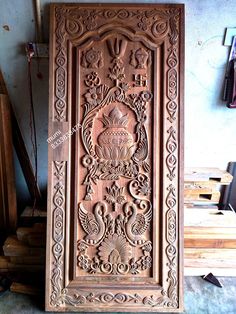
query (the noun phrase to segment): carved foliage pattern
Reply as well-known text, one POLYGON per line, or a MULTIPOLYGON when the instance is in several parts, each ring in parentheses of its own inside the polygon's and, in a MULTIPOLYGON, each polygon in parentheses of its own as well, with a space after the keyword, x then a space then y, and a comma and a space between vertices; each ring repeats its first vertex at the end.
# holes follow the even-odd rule
MULTIPOLYGON (((137 19, 137 25, 140 30, 145 31, 150 29, 152 35, 159 40, 169 35, 169 54, 167 62, 169 69, 167 75, 167 95, 169 100, 166 107, 169 116, 167 118, 172 125, 176 118, 177 110, 178 84, 177 67, 178 63, 177 50, 178 28, 178 9, 161 11, 156 9, 147 11, 123 10, 94 10, 88 9, 70 12, 71 9, 56 7, 56 14, 56 68, 54 116, 54 120, 65 121, 67 117, 66 99, 67 95, 66 86, 66 73, 67 61, 65 51, 66 34, 72 38, 81 36, 87 30, 93 31, 98 27, 100 18, 112 19, 116 18, 121 20, 129 18, 137 19)), ((177 288, 176 231, 176 195, 174 185, 170 184, 167 189, 166 203, 167 207, 166 218, 166 239, 167 243, 166 254, 168 262, 168 289, 161 291, 161 296, 156 299, 154 295, 142 296, 138 294, 118 293, 114 294, 105 292, 99 293, 91 292, 87 293, 73 292, 69 294, 67 290, 63 288, 63 281, 64 233, 63 229, 65 198, 65 186, 64 188, 66 162, 54 162, 54 167, 55 171, 53 184, 54 188, 53 199, 54 208, 53 213, 53 239, 54 243, 52 249, 54 258, 51 282, 52 291, 51 296, 51 305, 56 306, 67 304, 75 306, 87 303, 107 303, 112 304, 137 303, 153 307, 178 307, 177 288)), ((145 130, 142 119, 145 112, 146 96, 141 94, 132 96, 126 96, 126 86, 121 84, 108 91, 107 86, 102 85, 96 74, 90 74, 94 77, 88 81, 89 90, 87 94, 87 99, 85 111, 85 122, 83 130, 86 140, 84 144, 87 148, 88 155, 84 157, 83 163, 88 169, 88 175, 85 180, 88 184, 87 194, 91 196, 92 190, 90 181, 94 173, 95 152, 89 137, 91 131, 89 126, 91 122, 88 118, 94 118, 93 110, 104 98, 104 104, 115 100, 124 102, 131 108, 137 109, 140 105, 141 111, 136 109, 139 125, 141 142, 140 147, 145 146, 145 130), (88 97, 94 93, 96 99, 88 97)), ((176 160, 177 145, 175 133, 175 126, 168 128, 168 136, 166 144, 167 154, 166 164, 169 171, 168 176, 169 180, 173 180, 175 176, 177 158, 176 160)), ((111 70, 111 75, 121 75, 117 80, 122 81, 122 68, 119 63, 117 71, 117 61, 111 70)), ((80 252, 84 253, 91 243, 85 241, 78 244, 80 252)), ((107 241, 113 237, 119 236, 117 230, 110 234, 105 232, 107 241)), ((145 162, 145 157, 141 163, 144 169, 149 167, 145 162)), ((99 251, 102 257, 106 256, 104 247, 99 251)), ((139 185, 133 183, 135 190, 140 189, 139 185)), ((117 260, 117 256, 113 254, 113 261, 117 260)), ((124 239, 122 232, 121 228, 120 239, 124 239)), ((92 179, 96 182, 96 176, 92 179)), ((145 64, 140 62, 141 67, 145 64)), ((136 158, 140 158, 137 153, 136 158)))
POLYGON ((132 185, 138 184, 139 188, 138 191, 133 190, 132 194, 135 203, 127 202, 123 194, 124 188, 114 182, 111 187, 107 188, 108 193, 105 197, 106 202, 111 205, 115 205, 109 213, 107 213, 107 206, 105 202, 100 202, 96 203, 93 213, 89 213, 84 207, 83 203, 79 204, 78 216, 80 223, 85 231, 86 235, 83 239, 78 241, 78 266, 84 270, 92 274, 100 272, 106 274, 124 275, 130 273, 135 275, 152 266, 152 259, 150 253, 152 250, 152 242, 145 239, 145 232, 149 227, 152 216, 152 208, 149 200, 140 200, 136 198, 136 193, 142 197, 146 195, 146 189, 142 189, 145 180, 147 183, 147 178, 143 178, 145 175, 139 176, 140 181, 131 182, 132 185), (131 248, 134 247, 142 252, 139 258, 137 259, 131 257, 131 248), (96 247, 97 253, 93 258, 89 257, 87 249, 90 246, 96 247))
POLYGON ((109 70, 110 72, 109 77, 113 82, 114 86, 109 87, 105 84, 101 84, 101 80, 96 72, 92 72, 86 75, 85 84, 89 88, 84 97, 86 101, 84 105, 85 110, 81 127, 83 145, 87 154, 83 158, 82 164, 87 168, 87 175, 83 183, 87 186, 84 200, 91 200, 93 192, 92 184, 97 182, 97 180, 117 180, 121 176, 128 178, 136 177, 139 172, 140 166, 147 173, 150 167, 147 161, 148 153, 148 146, 147 133, 145 125, 146 117, 146 107, 152 98, 152 94, 145 89, 138 94, 126 94, 129 88, 128 83, 122 81, 125 79, 124 68, 122 58, 125 52, 127 44, 125 39, 117 39, 107 41, 108 46, 112 58, 112 64, 109 70), (137 121, 136 127, 138 142, 133 144, 133 137, 126 129, 128 122, 127 115, 125 115, 116 107, 108 113, 110 115, 103 115, 102 121, 105 129, 98 137, 98 145, 94 146, 92 140, 92 131, 94 120, 101 109, 113 102, 122 103, 134 111, 137 121), (120 48, 114 49, 114 46, 120 48))
MULTIPOLYGON (((56 48, 57 52, 55 62, 57 67, 55 73, 56 77, 55 82, 55 97, 54 112, 53 119, 59 121, 67 121, 67 109, 66 105, 67 95, 67 82, 66 78, 67 72, 67 59, 65 51, 66 47, 66 41, 67 37, 74 38, 74 37, 79 38, 87 31, 94 31, 105 22, 105 23, 111 21, 116 18, 121 21, 126 20, 126 22, 135 19, 137 22, 137 27, 144 32, 148 31, 153 35, 154 39, 161 40, 169 35, 171 44, 173 45, 177 42, 178 36, 178 31, 177 27, 178 23, 178 10, 176 9, 161 10, 155 9, 143 11, 139 10, 125 9, 116 10, 100 9, 96 10, 92 9, 79 9, 75 7, 68 8, 60 7, 56 7, 56 48)), ((87 66, 91 65, 89 55, 97 60, 95 63, 98 67, 102 67, 102 62, 103 62, 101 54, 95 50, 89 54, 86 62, 86 56, 84 56, 84 64, 87 66)), ((176 105, 175 101, 168 104, 170 115, 170 119, 173 119, 175 115, 176 105)), ((146 64, 142 62, 138 64, 142 67, 146 64)))
POLYGON ((168 135, 166 146, 166 147, 168 154, 166 160, 166 162, 167 168, 169 172, 167 175, 168 178, 172 181, 175 177, 175 172, 177 164, 177 159, 176 155, 177 147, 176 132, 172 125, 167 131, 168 135))
POLYGON ((57 22, 56 29, 56 57, 55 62, 56 66, 55 75, 55 97, 54 112, 53 119, 59 121, 66 121, 66 113, 67 81, 67 77, 66 79, 67 71, 66 72, 67 64, 67 60, 65 42, 65 34, 66 36, 64 10, 61 8, 57 8, 56 13, 56 24, 57 22))
POLYGON ((53 242, 52 250, 54 259, 53 264, 51 283, 52 285, 51 301, 51 305, 58 306, 58 300, 61 295, 62 286, 63 270, 64 242, 64 230, 63 228, 65 216, 65 191, 66 161, 54 161, 53 163, 54 185, 53 198, 52 202, 54 207, 52 215, 53 221, 52 237, 54 244, 53 242))

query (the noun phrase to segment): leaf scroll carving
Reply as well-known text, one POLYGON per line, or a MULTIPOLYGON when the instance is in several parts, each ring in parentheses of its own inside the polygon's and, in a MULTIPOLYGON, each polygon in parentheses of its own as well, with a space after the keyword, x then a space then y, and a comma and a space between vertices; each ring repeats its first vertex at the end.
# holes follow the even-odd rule
POLYGON ((52 230, 50 266, 51 274, 51 282, 49 289, 51 310, 66 310, 103 309, 136 309, 153 311, 164 308, 168 311, 179 308, 178 255, 178 189, 177 184, 179 172, 179 122, 180 58, 179 28, 180 9, 174 6, 138 7, 131 6, 110 8, 106 5, 97 6, 68 4, 54 6, 55 10, 53 51, 54 55, 53 66, 54 75, 52 121, 63 126, 71 123, 71 107, 75 98, 75 120, 82 125, 75 141, 79 152, 74 153, 70 148, 74 145, 73 141, 63 147, 63 152, 58 151, 59 157, 68 151, 69 161, 54 161, 52 175, 52 230), (96 277, 101 287, 81 288, 75 284, 66 286, 69 279, 64 275, 69 265, 69 255, 75 257, 73 280, 77 284, 83 277, 87 283, 96 277), (71 184, 67 171, 73 171, 74 163, 80 167, 79 174, 75 173, 75 180, 78 191, 67 200, 71 184), (156 289, 146 287, 138 292, 128 287, 121 288, 122 282, 130 283, 151 282, 156 289), (154 77, 154 72, 161 63, 164 95, 159 97, 159 92, 156 88, 159 78, 154 77), (70 252, 66 252, 71 238, 70 232, 65 232, 66 228, 71 227, 70 219, 75 219, 75 242, 70 252), (158 261, 156 234, 159 241, 163 235, 161 257, 158 261), (115 288, 102 284, 111 278, 121 284, 115 288), (78 81, 80 86, 73 97, 72 85, 76 88, 78 81), (159 175, 164 184, 157 190, 159 175), (155 155, 166 156, 161 159, 155 163, 155 155), (160 111, 157 121, 151 116, 160 111), (75 74, 73 61, 80 70, 75 74), (158 217, 162 220, 156 223, 158 227, 152 221, 158 217), (158 264, 158 269, 163 269, 162 276, 156 269, 158 264), (163 60, 159 62, 156 58, 163 55, 163 60), (72 78, 71 71, 76 78, 71 85, 72 78), (70 208, 71 203, 75 203, 79 206, 70 208), (160 224, 165 232, 159 233, 160 224), (159 142, 154 144, 156 134, 159 142), (152 178, 156 171, 158 179, 152 178), (160 201, 155 201, 160 193, 160 201), (164 208, 155 208, 162 204, 164 208), (152 128, 155 123, 156 131, 152 128))

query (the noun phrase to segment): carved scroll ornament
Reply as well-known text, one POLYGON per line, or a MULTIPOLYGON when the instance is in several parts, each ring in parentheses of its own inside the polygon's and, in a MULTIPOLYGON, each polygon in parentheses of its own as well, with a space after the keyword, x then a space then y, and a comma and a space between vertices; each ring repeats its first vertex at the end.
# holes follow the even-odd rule
POLYGON ((75 121, 80 124, 80 131, 55 152, 50 152, 49 191, 48 270, 51 278, 47 283, 46 306, 49 311, 139 311, 180 311, 182 307, 180 249, 179 231, 181 227, 180 218, 181 192, 179 187, 180 177, 181 135, 181 106, 182 36, 181 32, 183 9, 180 5, 126 6, 57 4, 52 6, 52 41, 51 94, 50 129, 65 129, 75 121))

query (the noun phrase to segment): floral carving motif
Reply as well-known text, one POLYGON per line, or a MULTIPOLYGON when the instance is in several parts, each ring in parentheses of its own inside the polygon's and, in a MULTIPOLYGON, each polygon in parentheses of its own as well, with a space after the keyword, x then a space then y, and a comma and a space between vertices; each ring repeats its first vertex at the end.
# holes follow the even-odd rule
POLYGON ((175 187, 171 184, 170 184, 167 189, 168 193, 166 199, 166 204, 168 208, 167 213, 167 240, 168 246, 167 244, 166 252, 168 260, 169 272, 169 282, 168 293, 170 305, 171 306, 175 308, 179 307, 178 306, 177 285, 177 264, 176 266, 177 261, 176 240, 176 212, 175 214, 176 198, 175 187))
MULTIPOLYGON (((152 209, 149 203, 145 206, 140 205, 141 212, 137 212, 137 205, 128 202, 124 204, 123 213, 118 214, 114 219, 111 213, 107 213, 107 208, 103 202, 95 204, 94 213, 89 212, 84 208, 82 203, 79 204, 78 217, 86 236, 78 242, 78 266, 84 270, 90 273, 118 274, 123 275, 128 273, 137 274, 144 270, 151 268, 152 264, 152 260, 151 256, 152 246, 151 242, 145 239, 144 234, 150 224, 152 213, 152 209), (141 248, 143 253, 138 259, 131 258, 131 246, 141 248), (88 256, 88 246, 96 246, 98 254, 93 257, 88 256)), ((116 202, 119 197, 122 205, 125 199, 120 195, 121 191, 117 192, 119 187, 115 187, 116 195, 116 202)), ((114 182, 113 188, 116 186, 114 182)))
POLYGON ((64 25, 65 21, 64 10, 63 8, 57 8, 56 13, 56 21, 57 25, 56 32, 56 47, 57 51, 56 58, 56 65, 57 67, 55 71, 55 93, 54 116, 54 120, 60 121, 64 121, 66 118, 66 96, 67 92, 66 87, 66 81, 67 83, 66 75, 67 59, 65 51, 65 35, 66 33, 64 25))
POLYGON ((139 174, 136 179, 132 180, 129 185, 129 189, 132 196, 137 199, 143 199, 143 197, 148 197, 151 192, 150 182, 149 178, 145 175, 143 174, 139 174))
POLYGON ((108 39, 107 42, 108 47, 111 55, 113 59, 112 62, 112 66, 113 67, 109 68, 110 72, 109 77, 110 79, 115 81, 116 86, 118 86, 120 81, 121 83, 125 78, 124 68, 122 59, 125 53, 127 45, 127 40, 123 39, 119 39, 118 37, 113 40, 114 39, 108 39))
MULTIPOLYGON (((134 9, 124 10, 109 10, 101 8, 97 10, 85 9, 74 10, 69 7, 66 9, 56 8, 56 53, 56 69, 55 75, 56 79, 55 86, 54 120, 63 121, 67 120, 67 109, 66 105, 67 97, 67 61, 65 53, 67 38, 79 38, 86 30, 94 30, 100 27, 102 18, 128 20, 137 19, 139 31, 151 30, 158 42, 168 34, 171 47, 177 42, 178 34, 178 10, 162 10, 166 13, 162 15, 161 10, 146 10, 142 15, 134 9), (167 23, 159 20, 167 18, 167 23)), ((176 204, 176 196, 174 187, 169 185, 166 200, 169 205, 166 215, 167 229, 166 239, 169 244, 166 250, 168 261, 168 291, 162 290, 160 296, 146 294, 142 295, 119 292, 118 293, 68 290, 63 287, 64 232, 62 228, 64 216, 60 210, 52 212, 57 226, 57 233, 54 238, 53 254, 54 262, 52 272, 52 283, 51 306, 60 307, 66 304, 74 306, 93 303, 98 304, 108 304, 112 305, 134 303, 149 307, 178 307, 177 294, 178 285, 177 278, 176 217, 174 208, 176 204)), ((100 81, 95 89, 87 91, 91 96, 87 95, 84 114, 85 117, 94 114, 93 108, 101 108, 115 100, 125 102, 132 108, 131 95, 125 96, 125 89, 121 88, 121 79, 118 83, 117 89, 107 89, 100 97, 98 88, 100 81)), ((65 177, 64 170, 65 161, 55 166, 54 194, 58 196, 55 202, 55 208, 63 208, 65 200, 64 181, 65 177), (58 182, 61 177, 62 181, 58 182)), ((83 135, 87 136, 85 143, 87 156, 83 163, 90 173, 94 173, 97 163, 91 142, 89 138, 90 128, 86 128, 86 123, 92 123, 89 119, 84 123, 83 135)), ((139 134, 139 153, 137 159, 139 164, 148 171, 149 165, 145 163, 145 154, 147 147, 145 131, 141 124, 137 127, 139 134)), ((84 257, 81 263, 87 270, 92 271, 99 262, 95 258, 90 265, 86 253, 89 243, 79 242, 78 249, 84 257)), ((135 273, 136 269, 141 270, 141 264, 145 267, 150 268, 150 258, 147 254, 149 246, 146 242, 142 263, 140 257, 140 267, 136 261, 130 261, 130 273, 135 273)), ((177 105, 177 99, 170 100, 165 106, 169 115, 168 119, 172 123, 176 119, 177 105)), ((169 57, 169 68, 176 67, 175 62, 169 57)), ((136 174, 131 176, 136 176, 139 172, 139 167, 132 161, 136 174)), ((106 165, 111 173, 113 166, 109 160, 106 165)), ((145 120, 145 116, 141 117, 142 113, 137 116, 140 121, 145 120)), ((90 179, 86 178, 87 182, 92 178, 96 181, 96 177, 91 174, 90 179)), ((116 175, 120 174, 117 164, 116 175)), ((172 76, 178 84, 178 77, 172 76)), ((111 221, 110 230, 115 226, 111 221)), ((87 184, 88 192, 92 186, 87 184)), ((172 172, 174 177, 176 166, 172 172)), ((121 167, 127 167, 123 163, 121 167)), ((178 87, 174 87, 176 92, 178 87)))
MULTIPOLYGON (((146 160, 148 155, 148 143, 146 129, 144 124, 146 120, 146 105, 152 98, 152 94, 148 91, 143 91, 138 94, 126 95, 128 88, 127 83, 118 83, 118 85, 110 88, 103 84, 101 84, 101 80, 96 72, 92 72, 86 76, 85 85, 90 87, 88 91, 84 96, 87 101, 84 105, 85 109, 84 116, 81 126, 83 144, 88 156, 91 156, 91 167, 84 166, 88 168, 88 173, 83 183, 87 185, 86 190, 85 200, 91 200, 91 196, 93 192, 92 186, 92 182, 96 184, 98 179, 105 180, 117 180, 121 176, 132 178, 138 175, 140 164, 147 173, 150 167, 146 160), (138 141, 134 144, 133 135, 128 132, 126 128, 128 122, 127 115, 123 115, 117 104, 107 115, 103 114, 102 120, 105 129, 98 137, 98 144, 94 147, 91 136, 94 119, 101 108, 112 102, 123 103, 136 113, 137 121, 136 131, 138 135, 138 141)), ((112 53, 115 59, 123 55, 122 41, 116 41, 121 46, 117 51, 112 53)), ((112 51, 114 45, 110 41, 112 51)), ((115 84, 117 85, 117 81, 115 78, 115 84)))
POLYGON ((116 210, 116 204, 120 204, 121 205, 126 201, 126 197, 124 194, 124 187, 119 187, 118 183, 114 182, 113 183, 111 187, 106 187, 107 193, 105 196, 105 201, 106 199, 107 203, 115 205, 114 206, 114 210, 116 210))
POLYGON ((103 59, 102 52, 98 50, 95 50, 92 46, 92 48, 86 51, 83 51, 81 61, 81 65, 86 68, 102 68, 103 66, 103 59))
POLYGON ((104 265, 104 271, 108 270, 110 274, 110 272, 113 274, 126 273, 129 269, 128 262, 130 258, 131 254, 131 248, 124 236, 123 236, 115 234, 111 235, 108 235, 108 236, 102 243, 98 250, 98 254, 100 258, 104 265))
POLYGON ((171 47, 171 49, 169 49, 170 52, 168 56, 167 63, 170 68, 167 73, 167 83, 168 87, 167 94, 169 100, 167 104, 167 112, 169 113, 169 117, 167 118, 172 124, 176 117, 177 105, 176 100, 178 93, 177 89, 178 87, 178 78, 176 68, 178 61, 176 53, 176 49, 175 47, 171 47))
POLYGON ((63 273, 62 262, 64 246, 64 229, 63 229, 65 210, 65 191, 64 184, 66 161, 53 161, 54 175, 54 182, 53 205, 54 207, 52 215, 53 216, 54 226, 52 236, 53 242, 52 251, 54 259, 53 264, 52 274, 51 281, 52 285, 51 302, 52 305, 57 305, 60 295, 62 287, 61 277, 63 273))
POLYGON ((170 127, 168 131, 167 131, 169 135, 167 141, 166 146, 168 154, 166 160, 167 167, 169 172, 167 175, 168 178, 172 181, 175 177, 175 171, 177 164, 177 158, 175 155, 175 153, 177 149, 177 142, 175 134, 177 134, 176 133, 173 127, 170 127))

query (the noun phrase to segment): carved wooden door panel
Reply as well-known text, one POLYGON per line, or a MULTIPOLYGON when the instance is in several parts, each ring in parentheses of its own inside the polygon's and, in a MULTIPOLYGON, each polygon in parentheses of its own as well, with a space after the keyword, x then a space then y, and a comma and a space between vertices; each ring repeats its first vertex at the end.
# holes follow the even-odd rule
POLYGON ((49 119, 49 161, 47 275, 46 309, 52 311, 164 311, 179 312, 182 307, 182 224, 181 220, 182 202, 182 165, 183 59, 183 5, 107 5, 56 4, 51 6, 50 98, 49 119))

